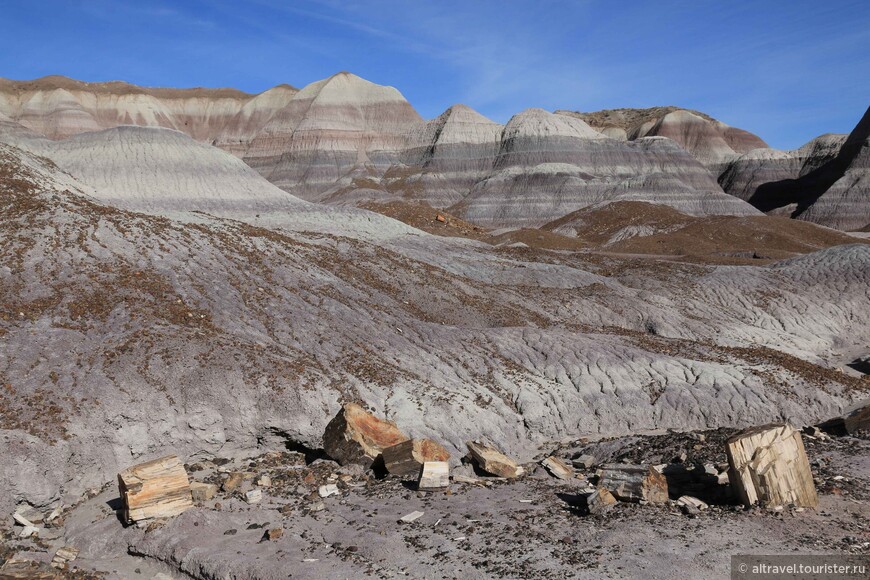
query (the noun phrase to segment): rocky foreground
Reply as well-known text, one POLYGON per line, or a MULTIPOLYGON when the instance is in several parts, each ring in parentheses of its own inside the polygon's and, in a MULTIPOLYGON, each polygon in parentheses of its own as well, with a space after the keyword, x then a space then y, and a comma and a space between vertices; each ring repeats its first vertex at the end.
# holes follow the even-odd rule
POLYGON ((865 434, 832 436, 813 428, 803 437, 820 500, 817 510, 798 507, 746 508, 733 496, 726 476, 716 475, 727 466, 723 443, 735 430, 720 430, 656 434, 567 442, 547 448, 539 457, 555 456, 571 467, 571 478, 561 480, 536 462, 524 466, 525 473, 517 479, 494 478, 469 462, 455 469, 449 487, 435 492, 417 491, 415 481, 351 465, 343 467, 313 450, 271 452, 241 463, 218 457, 187 464, 192 481, 215 485, 213 491, 179 516, 126 527, 122 522, 116 481, 90 491, 75 503, 48 514, 29 512, 26 516, 42 520, 38 537, 17 539, 22 527, 4 528, 3 556, 15 554, 0 577, 32 577, 39 568, 47 577, 164 578, 433 578, 549 577, 564 578, 617 578, 728 577, 731 554, 870 554, 870 441, 865 434), (642 462, 662 465, 672 499, 664 503, 622 501, 592 514, 586 505, 602 464, 634 464, 642 462), (63 546, 76 555, 61 572, 47 565, 63 546), (700 499, 700 510, 676 500, 689 492, 700 499), (31 576, 1 576, 4 571, 27 571, 31 576))

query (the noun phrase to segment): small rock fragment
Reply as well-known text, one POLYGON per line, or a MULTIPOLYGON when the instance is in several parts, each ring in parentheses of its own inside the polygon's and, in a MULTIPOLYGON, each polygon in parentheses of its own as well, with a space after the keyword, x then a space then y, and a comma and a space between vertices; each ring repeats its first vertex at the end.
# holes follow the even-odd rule
POLYGON ((323 498, 329 497, 333 495, 339 495, 340 492, 336 484, 327 484, 319 487, 318 492, 319 496, 323 498))
POLYGON ((27 505, 23 505, 18 507, 15 511, 15 513, 25 518, 33 524, 40 524, 44 522, 44 518, 43 513, 27 505))
POLYGON ((57 550, 51 562, 52 567, 60 569, 64 569, 68 562, 75 560, 79 552, 79 550, 73 547, 66 546, 57 550))
POLYGON ((245 497, 247 504, 256 504, 262 502, 262 490, 258 489, 254 489, 246 492, 245 497))
POLYGON ((228 478, 223 482, 222 486, 223 492, 231 493, 237 490, 241 486, 244 481, 244 474, 241 472, 231 472, 228 478))
POLYGON ((400 521, 404 523, 410 523, 418 519, 424 515, 424 512, 418 511, 414 511, 400 518, 400 521))
POLYGON ((47 522, 51 522, 58 518, 62 512, 63 506, 57 506, 57 507, 53 509, 46 519, 47 522))
POLYGON ((28 527, 35 527, 33 523, 29 520, 19 513, 13 513, 13 518, 15 522, 22 526, 28 527))
POLYGON ((456 474, 452 476, 453 481, 457 483, 462 483, 476 485, 485 485, 486 482, 477 477, 473 477, 459 474, 456 474))
POLYGON ((706 510, 710 506, 701 500, 692 496, 684 495, 679 498, 676 502, 682 508, 688 508, 683 510, 693 512, 706 510))
POLYGON ((198 502, 207 501, 213 498, 216 494, 218 490, 218 485, 194 481, 190 485, 192 500, 198 502))
POLYGON ((283 528, 274 528, 266 531, 262 537, 261 541, 274 541, 282 537, 284 533, 283 528))
POLYGON ((271 481, 271 477, 269 475, 263 474, 257 481, 257 485, 261 487, 271 487, 272 483, 271 481))
POLYGON ((26 525, 23 529, 19 535, 19 537, 24 538, 28 538, 39 534, 39 528, 35 526, 31 525, 26 525))

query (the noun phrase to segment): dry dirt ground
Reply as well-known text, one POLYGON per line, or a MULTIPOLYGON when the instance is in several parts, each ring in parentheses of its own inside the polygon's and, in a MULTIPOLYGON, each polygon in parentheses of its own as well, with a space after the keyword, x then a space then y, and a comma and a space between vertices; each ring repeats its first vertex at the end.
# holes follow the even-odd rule
POLYGON ((669 207, 636 201, 620 201, 578 210, 537 229, 492 230, 469 223, 446 212, 422 203, 392 201, 383 203, 371 202, 362 206, 435 235, 473 239, 497 246, 524 245, 537 250, 580 252, 621 256, 644 256, 652 258, 711 264, 760 265, 842 244, 870 242, 861 237, 789 218, 768 216, 716 216, 698 217, 687 215, 669 207))
MULTIPOLYGON (((722 493, 728 486, 707 487, 711 507, 695 516, 684 515, 676 505, 619 504, 603 515, 585 514, 586 480, 560 481, 532 463, 527 476, 513 482, 483 477, 484 485, 453 484, 447 492, 417 492, 413 483, 338 466, 330 461, 294 451, 269 453, 244 464, 225 463, 219 459, 187 466, 195 480, 220 482, 230 470, 248 471, 254 480, 269 473, 273 486, 264 489, 263 504, 251 506, 240 499, 241 493, 218 495, 177 517, 141 528, 122 525, 114 511, 119 503, 116 485, 112 481, 63 513, 63 527, 46 530, 49 539, 21 540, 4 533, 3 554, 47 562, 58 547, 70 544, 82 550, 75 563, 77 577, 138 578, 271 578, 675 578, 727 578, 733 554, 870 554, 870 436, 804 439, 821 499, 819 510, 742 508, 722 493), (337 481, 341 494, 320 499, 318 485, 337 481), (400 518, 417 510, 424 514, 412 523, 401 523, 400 518), (264 537, 269 530, 281 530, 279 538, 270 540, 264 537)), ((544 451, 566 459, 590 453, 607 462, 670 462, 684 454, 680 468, 690 472, 725 462, 722 443, 733 430, 705 431, 703 443, 696 433, 670 433, 563 443, 544 451)), ((672 499, 680 493, 678 479, 669 477, 672 499)), ((576 472, 594 480, 594 468, 576 472)))

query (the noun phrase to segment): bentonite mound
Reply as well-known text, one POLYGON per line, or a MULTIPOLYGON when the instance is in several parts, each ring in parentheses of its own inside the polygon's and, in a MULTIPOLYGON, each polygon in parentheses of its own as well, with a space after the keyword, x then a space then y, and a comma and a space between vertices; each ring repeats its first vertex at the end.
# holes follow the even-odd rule
POLYGON ((187 458, 252 455, 292 441, 315 449, 341 401, 365 401, 413 437, 429 437, 459 451, 467 440, 485 437, 523 459, 542 441, 593 432, 613 433, 649 428, 755 424, 779 416, 800 423, 835 414, 867 386, 816 364, 868 340, 870 250, 865 246, 841 246, 768 268, 710 267, 628 262, 488 249, 476 243, 417 234, 375 238, 346 226, 344 236, 315 232, 303 234, 202 217, 197 224, 126 212, 93 202, 88 189, 40 158, 3 146, 2 194, 0 372, 5 391, 2 426, 4 509, 23 500, 37 506, 75 499, 86 487, 99 486, 135 460, 173 451, 187 458))
POLYGON ((212 141, 224 130, 237 130, 233 126, 241 109, 256 99, 255 95, 248 94, 234 89, 173 89, 140 87, 123 82, 87 83, 60 76, 52 76, 30 81, 14 81, 0 78, 0 110, 11 119, 30 129, 51 139, 61 139, 84 132, 97 131, 123 125, 135 125, 170 128, 186 132, 197 140, 212 141))
POLYGON ((692 214, 752 215, 757 213, 752 207, 724 193, 706 169, 673 141, 662 138, 647 138, 629 142, 606 138, 592 129, 584 121, 569 116, 552 114, 539 109, 527 111, 513 117, 506 127, 492 173, 476 184, 469 195, 450 209, 465 219, 486 226, 539 226, 581 208, 601 201, 625 198, 664 204, 692 214))
POLYGON ((719 178, 719 183, 727 193, 748 201, 760 186, 773 182, 796 179, 812 172, 835 158, 848 135, 826 134, 813 139, 797 150, 791 151, 782 151, 770 148, 753 150, 730 162, 719 178))
POLYGON ((674 107, 656 107, 645 109, 614 109, 586 113, 582 112, 560 111, 556 113, 581 118, 603 134, 615 139, 630 140, 654 136, 667 137, 677 142, 701 163, 717 172, 722 164, 748 151, 759 148, 767 148, 767 144, 757 136, 747 131, 727 125, 703 113, 674 107))
POLYGON ((719 179, 721 186, 731 194, 747 200, 762 211, 784 215, 843 230, 858 230, 870 224, 870 210, 868 206, 868 172, 870 161, 870 108, 849 136, 822 135, 794 152, 752 151, 732 162, 719 179))

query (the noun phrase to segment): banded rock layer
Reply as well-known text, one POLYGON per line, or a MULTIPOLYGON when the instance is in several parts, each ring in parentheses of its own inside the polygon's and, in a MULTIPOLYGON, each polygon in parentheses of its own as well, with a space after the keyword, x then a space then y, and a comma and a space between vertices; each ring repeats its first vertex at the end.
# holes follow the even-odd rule
POLYGON ((289 105, 277 113, 251 142, 244 156, 245 161, 278 186, 308 200, 321 200, 328 196, 329 190, 355 177, 372 175, 378 177, 389 167, 397 163, 408 133, 414 127, 422 123, 422 119, 396 89, 374 84, 349 73, 344 72, 307 86, 294 96, 289 105))
POLYGON ((483 225, 536 227, 591 204, 613 199, 635 199, 668 205, 690 214, 716 214, 749 215, 758 213, 753 207, 724 193, 709 171, 672 140, 661 138, 645 138, 630 142, 607 138, 578 118, 531 109, 513 117, 505 128, 497 157, 490 175, 475 185, 468 196, 450 210, 470 221, 483 225))
MULTIPOLYGON (((141 87, 122 82, 88 83, 57 76, 52 76, 30 81, 14 81, 0 78, 0 112, 13 121, 39 134, 52 139, 63 139, 77 134, 128 125, 171 128, 183 132, 200 141, 213 142, 223 133, 237 134, 251 117, 251 109, 259 109, 261 116, 277 105, 271 98, 265 99, 233 89, 174 89, 141 87), (240 116, 242 109, 246 109, 249 114, 240 116)), ((296 90, 288 86, 273 88, 285 96, 295 94, 296 90)), ((254 134, 246 134, 245 138, 250 139, 254 134)))
POLYGON ((632 140, 653 136, 667 137, 677 142, 703 164, 717 172, 722 165, 742 154, 757 148, 767 148, 767 144, 757 136, 747 131, 727 125, 700 112, 670 107, 658 107, 647 109, 620 109, 606 110, 589 113, 562 111, 557 112, 582 119, 604 134, 612 138, 632 140))
POLYGON ((768 183, 799 178, 812 172, 836 157, 848 135, 826 134, 815 138, 796 150, 790 151, 783 151, 770 148, 756 149, 742 155, 729 163, 719 178, 720 185, 728 194, 749 201, 761 185, 768 183))
POLYGON ((720 182, 726 191, 747 200, 762 211, 780 214, 843 230, 859 230, 870 225, 870 108, 847 138, 840 135, 824 135, 813 140, 795 152, 752 152, 734 161, 722 175, 720 182))
MULTIPOLYGON (((56 140, 121 125, 173 128, 236 155, 272 183, 300 198, 334 204, 358 204, 374 200, 414 199, 438 208, 453 207, 471 220, 486 225, 514 227, 546 223, 576 209, 601 200, 628 198, 667 204, 690 213, 720 213, 740 215, 754 212, 748 205, 726 198, 707 170, 671 141, 642 139, 643 135, 668 133, 698 155, 717 148, 732 133, 726 130, 682 131, 683 126, 696 128, 693 119, 701 120, 701 128, 715 122, 693 115, 675 125, 683 111, 670 111, 632 133, 635 143, 606 138, 579 118, 533 110, 518 114, 504 127, 459 104, 433 120, 425 123, 396 89, 373 84, 349 73, 341 73, 302 88, 301 92, 283 85, 255 96, 224 89, 146 89, 120 83, 86 83, 55 77, 29 82, 0 82, 0 124, 7 135, 30 130, 56 140)), ((56 147, 61 164, 72 163, 70 149, 85 160, 84 145, 100 141, 75 137, 70 144, 56 147)), ((97 171, 82 167, 82 177, 87 180, 97 171)))

